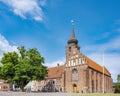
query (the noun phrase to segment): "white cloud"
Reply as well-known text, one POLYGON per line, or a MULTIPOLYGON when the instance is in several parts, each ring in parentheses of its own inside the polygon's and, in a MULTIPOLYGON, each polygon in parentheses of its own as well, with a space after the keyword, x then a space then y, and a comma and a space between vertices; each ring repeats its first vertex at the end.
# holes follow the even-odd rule
POLYGON ((99 52, 103 51, 103 50, 108 52, 111 51, 116 50, 120 50, 120 42, 119 44, 120 40, 120 36, 117 36, 117 37, 106 43, 93 45, 88 46, 90 45, 84 47, 84 51, 85 50, 92 52, 99 52))
POLYGON ((39 2, 41 6, 45 6, 46 4, 46 0, 40 0, 39 2))
POLYGON ((46 2, 45 0, 0 0, 0 1, 4 3, 10 7, 11 11, 15 12, 13 13, 25 19, 30 17, 31 18, 37 21, 42 21, 43 19, 43 12, 41 6, 43 6, 47 3, 46 2))
POLYGON ((5 37, 0 34, 0 60, 2 57, 3 53, 8 52, 13 52, 14 51, 18 52, 17 47, 18 46, 11 46, 7 40, 6 41, 5 37))
POLYGON ((51 62, 45 64, 46 66, 51 67, 57 66, 57 64, 62 65, 66 64, 65 63, 65 59, 62 59, 58 60, 51 62))

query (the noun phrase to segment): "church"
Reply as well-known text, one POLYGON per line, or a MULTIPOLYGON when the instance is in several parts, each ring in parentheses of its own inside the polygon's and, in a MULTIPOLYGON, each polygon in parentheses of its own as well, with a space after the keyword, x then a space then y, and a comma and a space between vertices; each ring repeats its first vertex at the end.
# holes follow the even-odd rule
POLYGON ((59 63, 57 66, 50 68, 48 68, 48 74, 45 80, 39 81, 41 82, 34 81, 34 86, 33 84, 35 90, 47 92, 71 92, 88 93, 103 93, 103 92, 107 93, 111 93, 112 91, 112 81, 113 83, 110 72, 104 67, 98 64, 80 52, 80 48, 78 44, 78 40, 76 39, 74 30, 74 26, 72 26, 72 29, 71 36, 67 43, 66 50, 66 60, 64 64, 60 66, 59 63))

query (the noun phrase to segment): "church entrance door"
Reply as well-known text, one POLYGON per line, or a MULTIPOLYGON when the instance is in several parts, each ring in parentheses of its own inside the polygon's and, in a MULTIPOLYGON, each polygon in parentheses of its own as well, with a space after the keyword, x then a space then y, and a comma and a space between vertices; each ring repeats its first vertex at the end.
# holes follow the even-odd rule
POLYGON ((75 84, 73 84, 73 92, 75 92, 76 94, 77 90, 77 85, 75 84))

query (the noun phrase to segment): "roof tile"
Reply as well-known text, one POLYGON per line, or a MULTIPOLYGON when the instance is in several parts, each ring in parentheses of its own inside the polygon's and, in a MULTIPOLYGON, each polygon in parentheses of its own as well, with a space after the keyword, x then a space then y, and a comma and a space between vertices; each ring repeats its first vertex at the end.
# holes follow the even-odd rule
POLYGON ((64 65, 60 66, 58 66, 50 68, 48 68, 48 74, 47 78, 57 78, 62 77, 62 74, 64 70, 64 65))
MULTIPOLYGON (((86 56, 84 55, 83 57, 87 60, 88 64, 89 67, 94 69, 95 70, 99 71, 99 72, 103 73, 103 67, 98 64, 86 56)), ((110 72, 104 67, 104 74, 110 76, 111 76, 110 72)))

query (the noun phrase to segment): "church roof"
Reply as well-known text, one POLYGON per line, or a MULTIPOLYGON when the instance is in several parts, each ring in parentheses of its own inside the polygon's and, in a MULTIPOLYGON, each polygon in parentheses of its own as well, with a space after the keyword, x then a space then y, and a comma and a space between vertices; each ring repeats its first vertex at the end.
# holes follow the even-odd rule
MULTIPOLYGON (((88 66, 93 69, 102 73, 103 73, 103 67, 98 64, 86 56, 84 55, 83 57, 87 60, 88 66)), ((110 72, 104 67, 104 74, 110 76, 111 76, 110 72)))
POLYGON ((62 74, 64 70, 64 65, 60 66, 58 66, 50 68, 48 68, 48 74, 47 78, 51 79, 54 78, 58 78, 62 77, 62 74))

